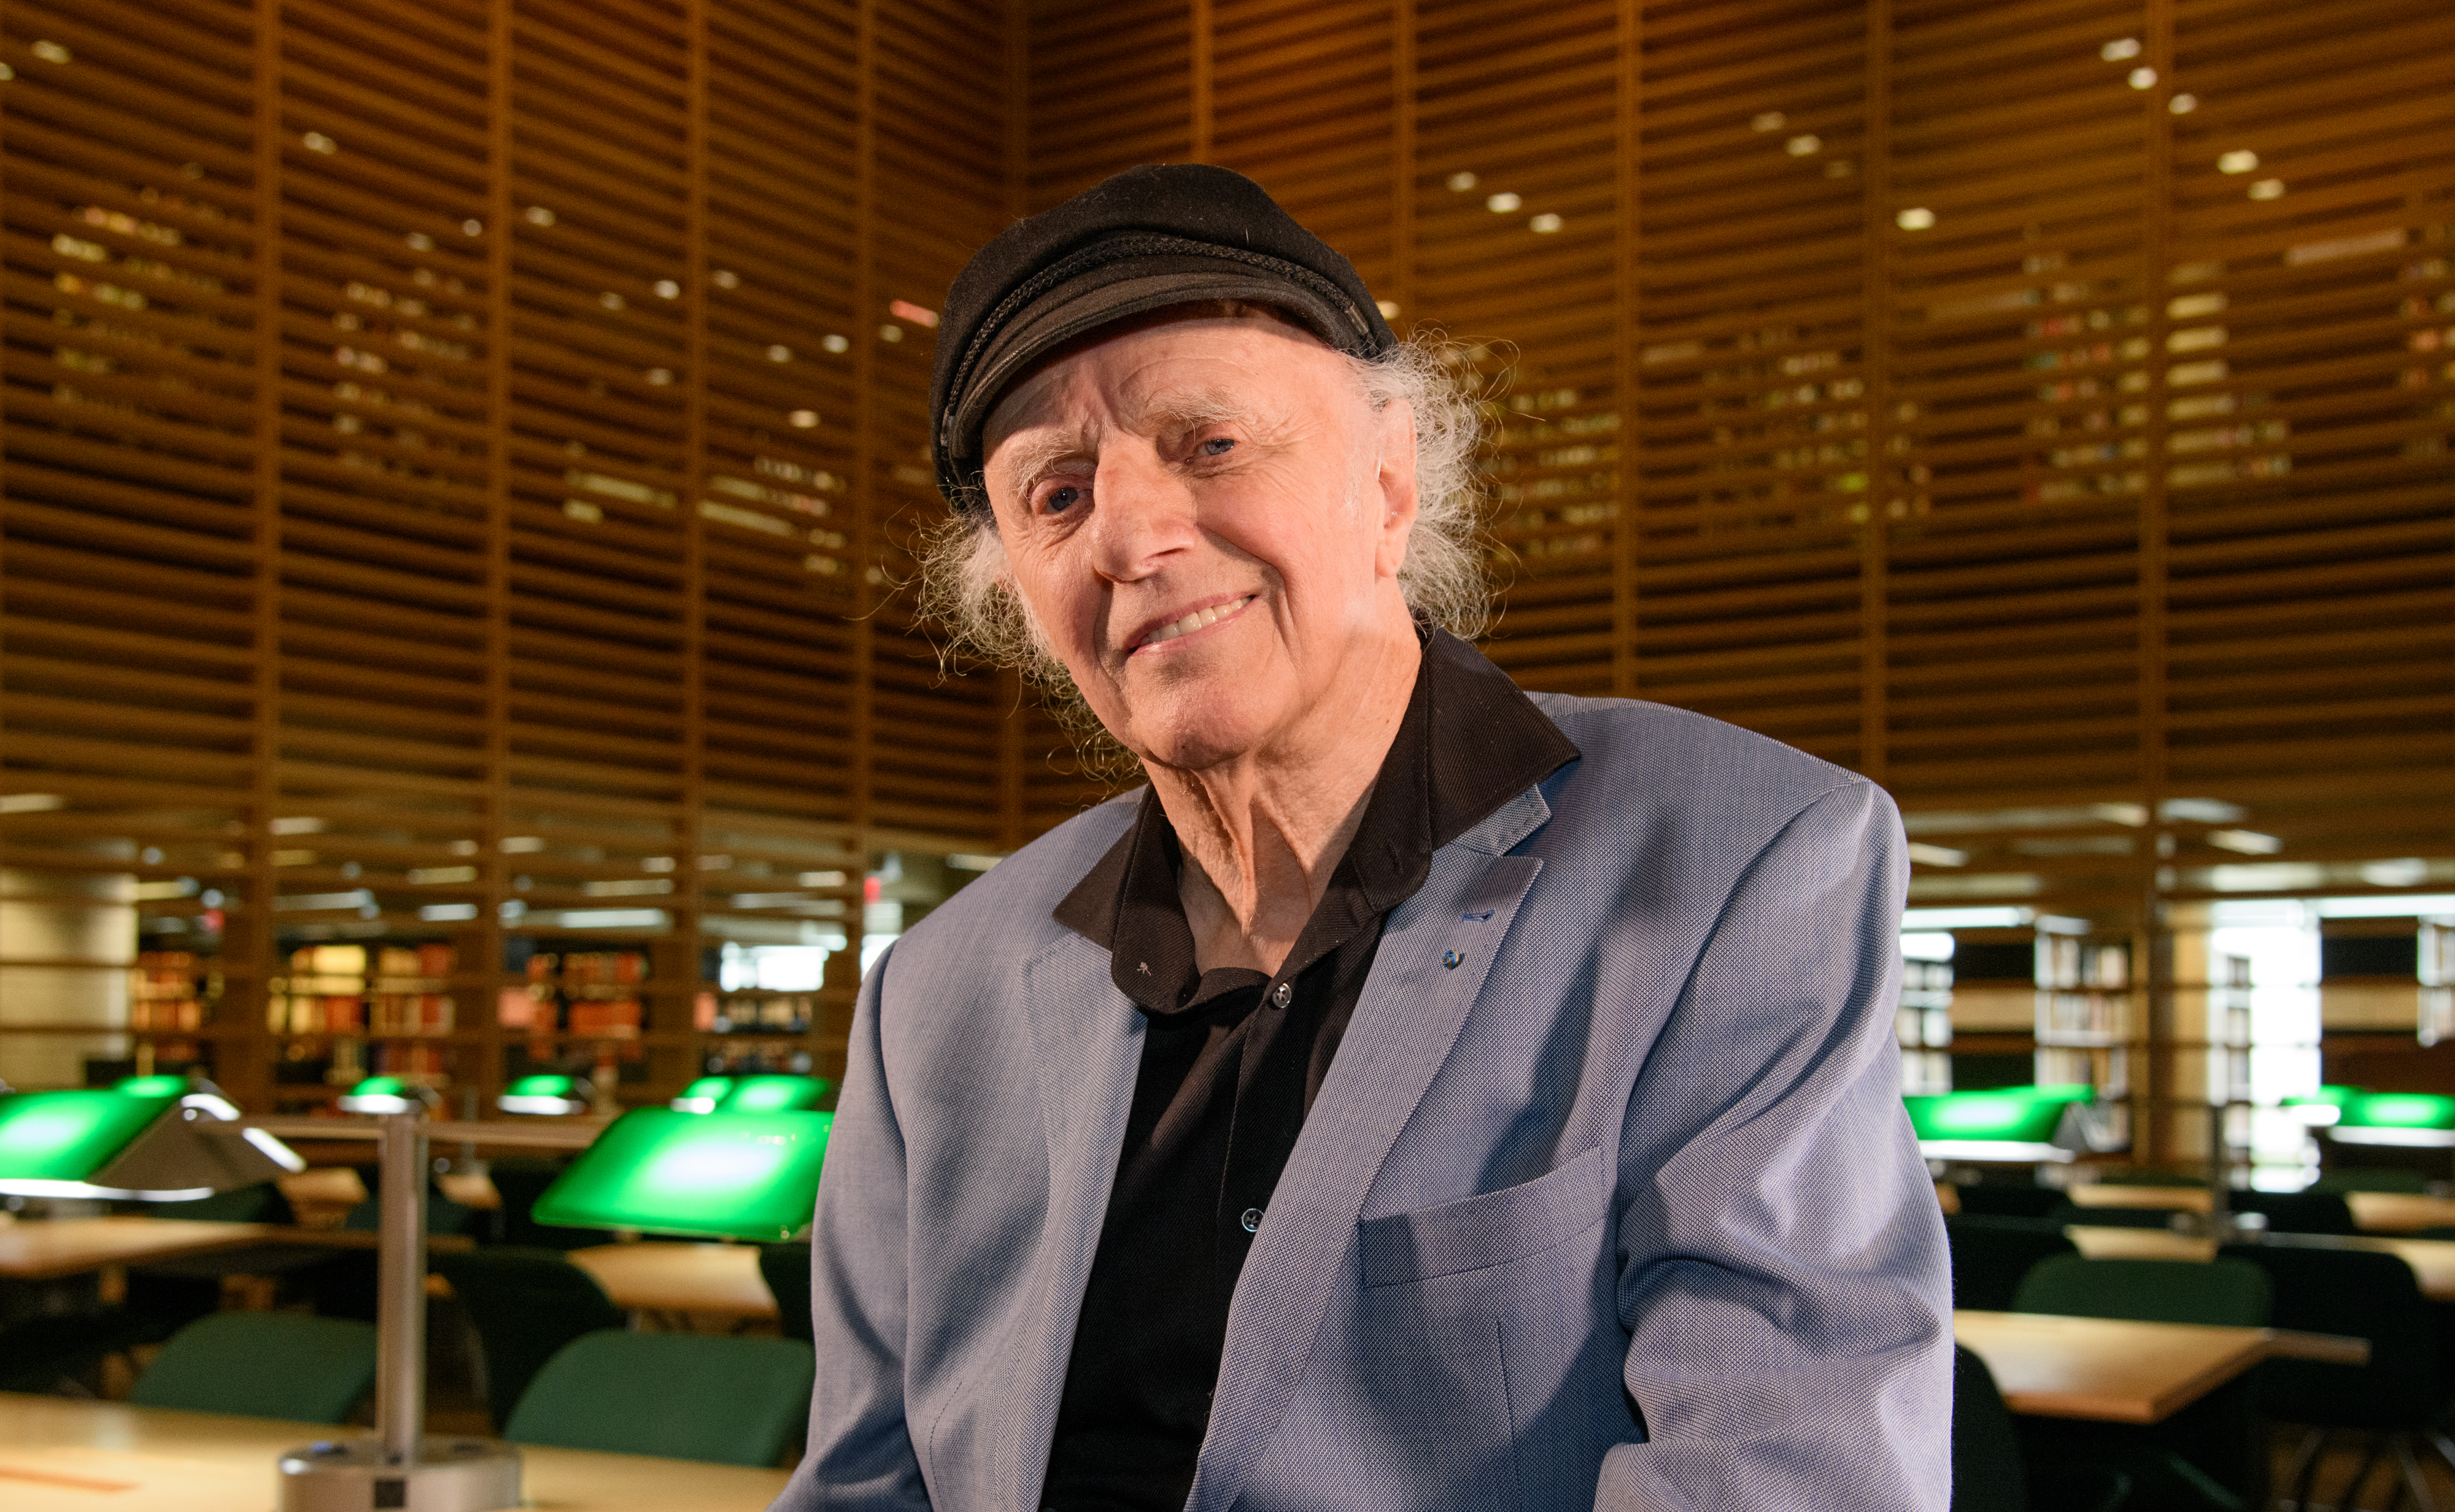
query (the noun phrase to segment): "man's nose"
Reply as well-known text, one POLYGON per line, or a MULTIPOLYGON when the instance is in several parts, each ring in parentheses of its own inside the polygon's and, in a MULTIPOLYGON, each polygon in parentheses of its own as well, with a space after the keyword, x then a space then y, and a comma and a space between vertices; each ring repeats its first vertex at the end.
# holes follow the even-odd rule
POLYGON ((1095 474, 1092 529, 1095 568, 1105 576, 1116 581, 1135 581, 1158 572, 1167 556, 1199 539, 1194 498, 1186 482, 1148 447, 1104 448, 1095 474))

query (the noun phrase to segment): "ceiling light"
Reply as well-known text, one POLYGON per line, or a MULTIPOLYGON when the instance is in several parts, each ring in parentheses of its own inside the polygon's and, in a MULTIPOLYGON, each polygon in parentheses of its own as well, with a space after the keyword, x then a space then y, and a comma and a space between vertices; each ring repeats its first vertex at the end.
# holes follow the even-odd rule
POLYGON ((2142 67, 2132 70, 2127 78, 2130 87, 2137 91, 2144 91, 2151 88, 2157 83, 2159 76, 2157 71, 2148 67, 2142 67))
POLYGON ((2237 174, 2250 171, 2259 167, 2260 160, 2256 152, 2248 150, 2234 150, 2222 154, 2218 160, 2219 171, 2228 174, 2237 174))
POLYGON ((2268 178, 2253 183, 2248 190, 2248 196, 2255 200, 2271 200, 2282 196, 2285 192, 2285 186, 2283 180, 2276 178, 2268 178))
POLYGON ((789 422, 794 428, 804 429, 816 428, 820 423, 821 418, 818 413, 812 410, 802 409, 791 412, 788 417, 789 422))
POLYGON ((2177 114, 2189 113, 2197 108, 2199 102, 2193 93, 2177 93, 2169 99, 2168 108, 2171 112, 2177 114))
POLYGON ((1489 195, 1486 201, 1487 209, 1496 213, 1509 213, 1517 211, 1522 205, 1522 198, 1514 192, 1502 192, 1489 195))
POLYGON ((1767 111, 1757 114, 1752 121, 1752 129, 1759 132, 1765 132, 1779 130, 1786 124, 1786 116, 1781 111, 1767 111))
POLYGON ((1917 231, 1932 228, 1936 223, 1936 215, 1932 210, 1920 207, 1905 209, 1897 212, 1896 219, 1898 228, 1909 231, 1917 231))
POLYGON ((670 279, 658 280, 653 286, 653 290, 660 298, 671 299, 677 298, 681 291, 678 282, 670 279))
POLYGON ((1533 216, 1530 221, 1530 229, 1538 233, 1551 233, 1558 232, 1562 228, 1563 222, 1562 217, 1555 213, 1545 212, 1533 216))
POLYGON ((2100 58, 2109 62, 2122 61, 2140 55, 2143 47, 2138 38, 2124 37, 2106 42, 2100 49, 2100 58))
POLYGON ((1820 137, 1811 133, 1794 136, 1785 144, 1787 152, 1794 156, 1811 155, 1821 149, 1820 137))
POLYGON ((1479 181, 1478 176, 1471 171, 1459 171, 1450 175, 1447 181, 1447 187, 1454 192, 1467 192, 1476 187, 1479 181))

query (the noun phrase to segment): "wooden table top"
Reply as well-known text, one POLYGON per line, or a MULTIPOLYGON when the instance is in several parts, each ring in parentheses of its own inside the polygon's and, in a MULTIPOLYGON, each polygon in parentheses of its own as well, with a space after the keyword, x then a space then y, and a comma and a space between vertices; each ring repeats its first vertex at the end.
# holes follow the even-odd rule
POLYGON ((747 1319, 774 1319, 778 1314, 777 1304, 759 1269, 759 1250, 753 1245, 666 1241, 642 1241, 583 1248, 570 1252, 569 1259, 594 1276, 619 1307, 660 1312, 712 1314, 747 1319))
POLYGON ((2273 1330, 1964 1310, 1954 1314, 1957 1340, 1985 1360, 2009 1408, 2017 1414, 2132 1423, 2155 1423, 2222 1385, 2276 1351, 2273 1330))
MULTIPOLYGON (((375 1231, 126 1216, 23 1220, 0 1226, 0 1279, 51 1280, 116 1265, 130 1265, 262 1245, 294 1244, 329 1248, 374 1248, 380 1240, 375 1231)), ((430 1253, 473 1249, 475 1241, 464 1235, 430 1235, 430 1253)))
MULTIPOLYGON (((0 1504, 19 1512, 266 1512, 274 1499, 275 1460, 280 1453, 336 1434, 330 1426, 164 1410, 52 1397, 0 1394, 0 1504)), ((523 1446, 524 1505, 562 1512, 761 1512, 781 1490, 787 1473, 686 1461, 523 1446)))
POLYGON ((2422 1194, 2356 1192, 2344 1194, 2358 1226, 2366 1231, 2391 1234, 2436 1226, 2455 1226, 2455 1198, 2433 1197, 2422 1194))
MULTIPOLYGON (((2455 1301, 2455 1240, 2413 1240, 2373 1235, 2347 1238, 2306 1235, 2271 1235, 2263 1241, 2271 1244, 2359 1248, 2397 1254, 2412 1267, 2424 1295, 2437 1301, 2455 1301)), ((2063 1230, 2085 1258, 2109 1258, 2208 1260, 2217 1255, 2217 1241, 2164 1230, 2082 1225, 2074 1225, 2063 1230)))
POLYGON ((271 1225, 132 1217, 22 1220, 0 1227, 0 1277, 20 1280, 50 1280, 117 1265, 171 1259, 265 1242, 265 1236, 281 1232, 271 1225))
POLYGON ((2102 1183, 2074 1185, 2065 1192, 2070 1201, 2077 1207, 2183 1210, 2205 1213, 2211 1210, 2211 1194, 2206 1187, 2141 1186, 2102 1183))

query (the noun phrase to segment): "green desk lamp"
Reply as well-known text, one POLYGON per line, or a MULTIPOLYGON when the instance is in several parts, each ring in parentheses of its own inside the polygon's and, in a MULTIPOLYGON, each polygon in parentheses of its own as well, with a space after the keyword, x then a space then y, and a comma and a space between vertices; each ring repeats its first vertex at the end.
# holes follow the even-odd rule
POLYGON ((2455 1098, 2428 1094, 2372 1092, 2348 1097, 2343 1104, 2340 1118, 2329 1131, 2329 1138, 2337 1143, 2386 1146, 2455 1148, 2455 1098))
POLYGON ((531 1211, 535 1221, 551 1225, 628 1229, 698 1237, 776 1241, 789 1238, 810 1221, 832 1114, 807 1111, 685 1113, 667 1107, 628 1111, 604 1130, 539 1197, 531 1211))
POLYGON ((0 1194, 169 1201, 201 1198, 305 1170, 305 1161, 271 1133, 242 1125, 240 1112, 208 1083, 192 1087, 184 1077, 132 1078, 112 1089, 10 1093, 0 1097, 0 1194))
POLYGON ((757 1113, 794 1111, 818 1111, 834 1089, 833 1084, 822 1078, 778 1074, 739 1077, 713 1111, 757 1113))
POLYGON ((432 1090, 396 1076, 373 1076, 361 1079, 337 1100, 342 1112, 377 1116, 411 1112, 435 1105, 439 1099, 432 1090))
POLYGON ((578 1079, 567 1075, 535 1074, 516 1078, 497 1099, 497 1107, 504 1113, 528 1116, 576 1115, 589 1111, 591 1104, 586 1087, 578 1079))
POLYGON ((2341 1120, 2347 1104, 2363 1095, 2363 1089, 2346 1085, 2323 1085, 2311 1094, 2282 1099, 2281 1106, 2286 1113, 2304 1125, 2314 1128, 2333 1126, 2341 1120))
POLYGON ((2066 1116, 2091 1099, 2087 1087, 2015 1088, 1904 1098, 1922 1155, 1931 1160, 1959 1160, 1989 1163, 2065 1162, 2074 1159, 2074 1149, 2064 1141, 2066 1116))
POLYGON ((729 1076, 707 1076, 697 1079, 685 1087, 682 1092, 669 1102, 669 1106, 678 1111, 699 1114, 713 1112, 732 1087, 736 1079, 729 1076))

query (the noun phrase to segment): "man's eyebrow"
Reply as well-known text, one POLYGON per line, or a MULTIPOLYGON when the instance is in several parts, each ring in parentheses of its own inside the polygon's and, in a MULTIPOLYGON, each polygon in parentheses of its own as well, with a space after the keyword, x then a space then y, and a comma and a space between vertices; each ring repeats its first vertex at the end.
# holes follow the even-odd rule
POLYGON ((1008 441, 1002 470, 1012 479, 1017 492, 1026 494, 1040 478, 1065 461, 1089 458, 1095 451, 1086 438, 1079 434, 1051 432, 1008 441))

